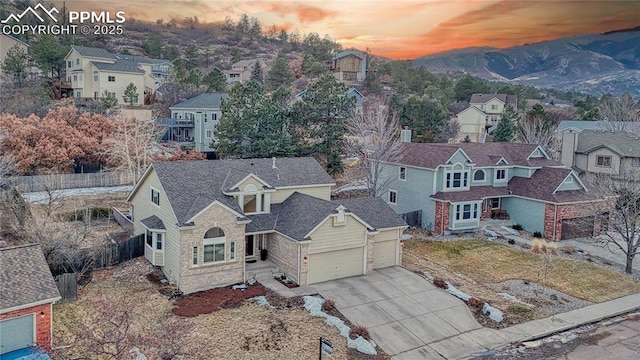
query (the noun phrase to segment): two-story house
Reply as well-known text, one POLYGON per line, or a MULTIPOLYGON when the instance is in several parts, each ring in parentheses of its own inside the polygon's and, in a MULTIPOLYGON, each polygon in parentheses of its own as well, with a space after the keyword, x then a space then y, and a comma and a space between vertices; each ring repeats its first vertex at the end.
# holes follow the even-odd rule
POLYGON ((336 79, 346 84, 354 84, 362 82, 366 79, 367 67, 367 54, 363 52, 353 49, 342 51, 335 54, 332 59, 330 68, 336 79))
POLYGON ((584 130, 580 132, 568 131, 562 131, 562 148, 561 161, 566 166, 572 168, 580 174, 606 174, 614 177, 623 176, 630 171, 640 171, 640 136, 630 132, 605 130, 584 130))
POLYGON ((456 113, 454 118, 460 125, 460 129, 458 137, 458 141, 462 141, 468 137, 471 142, 477 142, 481 143, 485 142, 486 136, 496 125, 506 107, 510 106, 516 109, 518 100, 516 95, 496 94, 473 94, 470 101, 469 106, 456 113))
POLYGON ((479 229, 481 219, 490 217, 508 219, 520 224, 529 232, 539 232, 546 238, 556 240, 593 235, 598 220, 584 204, 601 201, 597 194, 589 189, 572 170, 549 158, 542 148, 533 144, 495 143, 480 144, 476 143, 441 144, 417 143, 404 143, 402 159, 385 167, 385 178, 392 181, 383 196, 396 212, 408 218, 417 218, 417 226, 443 234, 462 231, 473 231, 479 229))
POLYGON ((115 98, 119 102, 123 102, 124 91, 131 82, 135 85, 139 96, 135 104, 143 104, 146 96, 154 92, 170 75, 171 63, 165 60, 152 59, 131 55, 115 54, 103 49, 73 45, 65 58, 67 81, 72 85, 74 97, 79 98, 90 98, 99 99, 106 91, 107 96, 115 98))
POLYGON ((167 128, 164 138, 171 141, 186 142, 193 142, 197 151, 204 152, 212 152, 211 143, 215 140, 214 135, 214 127, 219 122, 222 115, 221 108, 222 100, 229 96, 225 93, 204 93, 174 105, 170 107, 171 114, 171 118, 167 119, 161 118, 157 120, 158 125, 167 128))
POLYGON ((131 204, 135 233, 146 236, 145 256, 152 264, 160 267, 169 280, 186 293, 242 282, 252 277, 247 262, 263 261, 263 254, 287 276, 300 285, 305 285, 350 276, 371 273, 374 269, 401 264, 400 238, 406 224, 381 198, 371 198, 331 201, 330 194, 334 181, 313 158, 274 158, 270 159, 247 159, 161 162, 152 164, 126 200, 131 204))
POLYGON ((226 75, 227 82, 230 86, 236 83, 245 83, 249 81, 251 77, 251 74, 257 64, 257 60, 253 59, 248 60, 241 60, 235 63, 233 63, 230 70, 225 70, 222 72, 226 75))

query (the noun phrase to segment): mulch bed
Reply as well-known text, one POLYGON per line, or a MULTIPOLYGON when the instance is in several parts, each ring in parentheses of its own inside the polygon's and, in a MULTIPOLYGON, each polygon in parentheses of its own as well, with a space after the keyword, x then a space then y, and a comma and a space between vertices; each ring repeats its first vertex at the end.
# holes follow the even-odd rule
POLYGON ((177 299, 174 303, 172 311, 176 316, 193 317, 203 314, 208 314, 222 309, 237 308, 247 299, 263 295, 267 295, 267 289, 262 285, 257 283, 244 290, 232 290, 232 286, 220 288, 216 288, 183 296, 177 299))

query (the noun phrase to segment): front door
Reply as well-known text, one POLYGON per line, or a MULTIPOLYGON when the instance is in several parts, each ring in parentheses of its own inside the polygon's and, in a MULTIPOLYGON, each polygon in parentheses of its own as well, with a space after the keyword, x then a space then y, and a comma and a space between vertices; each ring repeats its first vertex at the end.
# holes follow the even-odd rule
POLYGON ((248 257, 253 257, 254 255, 254 235, 247 235, 245 238, 245 256, 248 257))

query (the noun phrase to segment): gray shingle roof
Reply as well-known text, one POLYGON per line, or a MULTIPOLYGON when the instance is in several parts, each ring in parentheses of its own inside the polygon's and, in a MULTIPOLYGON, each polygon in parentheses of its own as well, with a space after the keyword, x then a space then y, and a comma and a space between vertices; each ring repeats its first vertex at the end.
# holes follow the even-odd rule
POLYGON ((242 159, 187 161, 159 162, 152 165, 159 179, 177 218, 179 224, 183 224, 214 201, 217 200, 241 214, 241 210, 234 198, 223 193, 230 185, 227 180, 229 173, 253 173, 273 187, 332 184, 335 182, 313 158, 277 158, 275 162, 277 169, 272 169, 273 159, 242 159))
POLYGON ((403 143, 404 148, 402 158, 397 163, 408 165, 433 169, 440 165, 444 164, 458 149, 462 149, 465 153, 472 161, 478 167, 495 165, 497 161, 503 156, 509 165, 517 165, 533 167, 548 166, 561 166, 561 164, 553 160, 542 158, 532 158, 527 161, 527 157, 538 147, 534 144, 498 143, 469 143, 447 144, 425 143, 403 143))
POLYGON ((295 192, 281 204, 272 205, 270 214, 259 214, 246 216, 253 221, 246 226, 246 233, 259 232, 265 232, 275 230, 296 240, 303 241, 305 236, 331 214, 336 212, 339 206, 343 205, 348 213, 352 213, 361 219, 372 229, 381 229, 408 226, 401 217, 381 198, 365 198, 331 201, 321 199, 300 193, 295 192))
POLYGON ((27 245, 12 247, 0 248, 0 311, 16 307, 44 301, 56 301, 60 299, 60 295, 57 288, 41 248, 38 244, 27 245))
POLYGON ((497 94, 481 94, 477 93, 472 95, 469 103, 485 103, 491 99, 496 98, 505 103, 505 106, 512 105, 510 106, 517 107, 517 95, 497 94))
MULTIPOLYGON (((595 191, 572 190, 566 191, 560 191, 553 193, 571 171, 571 169, 565 168, 555 168, 545 167, 535 171, 531 178, 513 177, 508 184, 508 188, 512 194, 554 203, 569 203, 594 200, 603 198, 595 191)), ((585 182, 585 187, 589 190, 588 186, 585 182)))
POLYGON ((584 130, 608 130, 612 129, 623 130, 637 134, 640 134, 640 122, 623 122, 615 121, 611 122, 599 121, 564 120, 560 122, 556 131, 561 132, 570 129, 574 129, 580 132, 584 130))
POLYGON ((102 71, 127 72, 125 73, 144 73, 144 71, 139 67, 139 63, 133 61, 127 60, 117 60, 113 63, 106 63, 94 61, 91 62, 96 68, 102 71))
POLYGON ((640 137, 634 134, 618 131, 615 132, 602 130, 583 130, 578 136, 578 142, 576 150, 577 153, 587 154, 601 147, 606 147, 623 157, 629 157, 640 158, 640 137))
POLYGON ((73 45, 72 44, 72 48, 76 50, 79 54, 86 57, 105 58, 111 59, 115 59, 115 55, 105 49, 100 48, 88 47, 73 45))
POLYGON ((227 98, 229 94, 223 93, 204 93, 174 105, 169 108, 172 109, 200 109, 219 108, 221 107, 222 99, 227 98))
POLYGON ((406 222, 381 198, 377 197, 371 197, 369 198, 360 198, 337 200, 334 202, 344 205, 349 212, 352 212, 363 220, 368 224, 376 229, 381 229, 407 226, 406 222))
POLYGON ((141 219, 141 223, 149 229, 156 230, 166 230, 166 228, 163 222, 160 218, 155 215, 153 215, 149 217, 142 220, 141 219))

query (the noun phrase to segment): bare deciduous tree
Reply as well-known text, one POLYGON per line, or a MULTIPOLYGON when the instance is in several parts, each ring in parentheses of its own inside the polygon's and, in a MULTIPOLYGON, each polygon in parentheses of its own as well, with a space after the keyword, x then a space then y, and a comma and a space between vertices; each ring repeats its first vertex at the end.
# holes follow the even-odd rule
MULTIPOLYGON (((631 274, 633 271, 633 263, 635 256, 640 253, 640 172, 636 169, 628 169, 621 172, 620 176, 599 175, 595 177, 596 190, 605 195, 610 197, 609 206, 612 212, 609 217, 603 222, 608 224, 608 229, 603 229, 602 234, 599 238, 608 249, 620 250, 624 253, 626 260, 625 272, 631 274)), ((602 216, 602 208, 593 210, 593 214, 597 216, 602 216)))
POLYGON ((402 148, 399 136, 400 128, 397 114, 390 114, 388 106, 380 102, 375 102, 362 111, 355 114, 346 122, 347 141, 345 141, 346 153, 359 159, 356 165, 364 178, 369 196, 377 196, 385 192, 392 178, 385 177, 387 164, 398 160, 401 155, 402 148))
POLYGON ((117 116, 113 119, 114 129, 114 134, 112 138, 107 140, 108 147, 107 154, 109 159, 110 165, 129 174, 135 185, 143 173, 152 162, 152 148, 155 144, 158 133, 158 128, 155 123, 155 119, 147 120, 143 120, 136 118, 127 118, 123 116, 117 116))
POLYGON ((549 122, 549 121, 538 115, 526 115, 520 117, 516 128, 516 142, 528 144, 539 144, 552 158, 557 158, 559 154, 559 145, 554 136, 557 126, 549 122))
POLYGON ((640 121, 639 113, 640 109, 640 103, 633 98, 628 92, 618 97, 614 97, 604 100, 599 107, 598 119, 606 122, 606 126, 607 130, 622 131, 628 131, 627 123, 640 121))

